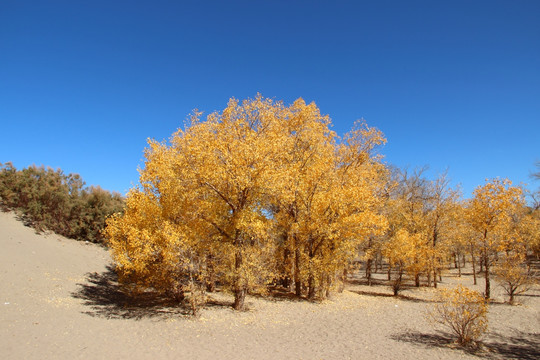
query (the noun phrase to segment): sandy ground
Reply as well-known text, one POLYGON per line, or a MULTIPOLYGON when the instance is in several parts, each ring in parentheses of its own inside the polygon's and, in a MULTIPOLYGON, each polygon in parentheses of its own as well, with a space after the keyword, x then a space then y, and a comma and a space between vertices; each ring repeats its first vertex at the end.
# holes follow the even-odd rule
MULTIPOLYGON (((495 289, 496 303, 489 307, 490 331, 484 338, 481 350, 473 353, 456 348, 447 334, 434 330, 424 317, 434 290, 426 288, 404 290, 402 298, 391 297, 388 286, 349 285, 347 290, 322 303, 310 303, 297 300, 248 298, 249 311, 240 313, 230 310, 229 303, 232 299, 223 294, 213 294, 211 303, 196 320, 185 315, 186 310, 170 306, 157 300, 135 304, 120 293, 109 265, 109 254, 100 247, 62 238, 55 235, 38 235, 15 219, 13 213, 0 213, 0 346, 2 359, 113 359, 117 358, 154 359, 377 359, 540 359, 540 292, 538 288, 519 298, 520 306, 503 305, 500 289, 495 289)), ((451 286, 457 282, 471 285, 471 277, 443 277, 443 286, 451 286)), ((476 288, 481 291, 482 280, 476 288)))

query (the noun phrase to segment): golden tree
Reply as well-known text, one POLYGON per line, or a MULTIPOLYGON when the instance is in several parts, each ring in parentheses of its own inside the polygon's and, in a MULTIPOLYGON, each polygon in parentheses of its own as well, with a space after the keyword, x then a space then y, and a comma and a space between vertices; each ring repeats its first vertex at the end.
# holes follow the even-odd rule
POLYGON ((242 102, 232 99, 222 113, 211 113, 204 122, 199 120, 200 113, 195 112, 184 130, 177 130, 168 144, 150 141, 140 179, 141 184, 128 195, 126 215, 111 218, 107 231, 110 246, 122 281, 128 286, 177 294, 177 299, 189 292, 193 310, 198 307, 204 287, 217 281, 234 293, 234 309, 243 309, 247 292, 265 292, 269 283, 279 277, 293 276, 297 289, 304 285, 309 288, 309 298, 314 297, 316 288, 328 290, 333 281, 332 277, 350 260, 356 247, 367 233, 376 233, 384 224, 384 218, 377 214, 378 179, 385 169, 377 157, 371 154, 372 148, 383 141, 381 133, 363 125, 346 138, 343 145, 337 146, 334 133, 329 130, 330 118, 321 115, 315 104, 307 104, 300 99, 290 106, 260 97, 242 102))
POLYGON ((319 205, 311 223, 320 224, 317 228, 313 228, 311 238, 315 240, 315 249, 320 248, 319 254, 315 251, 310 258, 319 260, 322 266, 317 272, 320 280, 319 288, 328 287, 332 282, 332 277, 341 275, 342 280, 348 265, 358 252, 360 246, 371 237, 381 235, 387 226, 387 221, 382 212, 386 190, 387 169, 380 161, 380 156, 376 155, 374 151, 377 146, 385 142, 383 135, 378 129, 368 127, 364 122, 357 122, 353 130, 344 136, 344 141, 338 146, 336 165, 331 182, 326 195, 318 199, 319 205))
POLYGON ((344 271, 355 254, 360 243, 371 233, 378 234, 385 225, 385 218, 377 213, 380 203, 381 180, 386 171, 379 158, 373 154, 374 148, 385 141, 380 131, 358 122, 355 129, 346 135, 342 144, 336 145, 334 133, 329 130, 329 118, 321 115, 314 104, 307 105, 299 99, 289 108, 290 113, 284 126, 287 136, 281 180, 275 182, 274 193, 271 201, 273 212, 281 237, 279 258, 285 263, 283 277, 294 282, 296 295, 300 296, 304 284, 308 290, 308 298, 314 299, 317 288, 323 297, 344 271))
MULTIPOLYGON (((232 99, 222 113, 211 113, 205 122, 198 121, 199 114, 195 113, 185 130, 178 130, 171 139, 171 146, 151 141, 145 166, 141 173, 141 190, 131 192, 128 198, 127 213, 136 215, 115 218, 110 224, 109 236, 113 256, 120 265, 120 269, 134 267, 139 263, 146 267, 153 263, 159 264, 170 257, 172 263, 186 262, 188 267, 196 269, 199 275, 204 274, 207 255, 220 258, 212 260, 212 264, 221 267, 215 271, 222 274, 222 282, 231 287, 235 297, 234 309, 243 309, 246 292, 264 284, 271 276, 271 268, 268 264, 274 246, 268 232, 270 218, 265 216, 263 199, 280 166, 276 154, 281 147, 277 117, 281 116, 283 105, 260 97, 240 103, 232 99), (155 233, 164 234, 160 243, 152 246, 158 237, 155 233), (139 198, 144 199, 144 205, 136 205, 139 198), (140 229, 130 237, 131 228, 140 229), (126 230, 126 222, 134 224, 126 230), (165 249, 172 249, 171 254, 165 249)), ((151 284, 159 283, 166 287, 172 274, 150 268, 138 274, 153 279, 151 284)), ((186 277, 186 272, 178 269, 179 277, 186 277)))
POLYGON ((130 292, 136 294, 150 289, 159 293, 167 294, 178 301, 184 300, 185 292, 190 293, 190 301, 195 314, 200 304, 196 294, 200 292, 200 283, 204 276, 204 262, 203 239, 197 231, 198 227, 197 220, 193 215, 197 210, 196 201, 187 194, 186 188, 177 191, 174 177, 170 176, 171 150, 161 144, 150 142, 150 147, 146 152, 146 166, 141 172, 141 185, 128 193, 124 214, 118 214, 108 219, 105 233, 121 284, 130 292))
POLYGON ((533 276, 532 276, 530 267, 526 267, 524 255, 512 252, 503 256, 494 267, 494 275, 508 296, 508 304, 513 305, 515 300, 515 296, 528 292, 535 283, 533 276))
POLYGON ((477 285, 476 270, 476 242, 474 233, 464 218, 466 213, 466 203, 463 201, 455 201, 450 217, 450 223, 451 227, 449 233, 447 244, 449 251, 453 256, 455 265, 458 269, 459 276, 461 276, 461 271, 462 265, 459 257, 463 257, 463 259, 468 252, 471 256, 471 260, 473 273, 474 285, 477 285))
MULTIPOLYGON (((430 182, 429 187, 429 195, 427 199, 426 227, 424 231, 427 231, 427 250, 426 248, 428 285, 432 277, 433 286, 437 288, 437 275, 441 276, 441 269, 445 260, 449 254, 455 232, 456 224, 456 212, 459 206, 458 203, 460 196, 459 190, 449 186, 449 180, 445 172, 435 180, 430 182)), ((461 249, 458 245, 457 249, 461 249)))
POLYGON ((310 217, 313 213, 318 200, 323 197, 329 190, 330 180, 335 167, 334 151, 335 147, 335 133, 329 130, 330 119, 326 116, 322 116, 315 104, 306 105, 300 98, 290 108, 289 114, 282 123, 282 133, 286 135, 281 159, 283 165, 280 173, 273 185, 273 193, 271 199, 273 216, 276 220, 276 225, 282 236, 282 240, 279 245, 279 258, 284 265, 281 276, 294 284, 296 294, 300 297, 302 286, 310 275, 313 281, 315 276, 310 272, 312 267, 309 263, 309 247, 312 247, 311 254, 313 255, 313 239, 310 235, 310 226, 317 226, 310 217))
POLYGON ((509 304, 514 304, 515 296, 527 292, 535 283, 534 273, 527 260, 527 256, 535 239, 538 235, 540 223, 533 218, 526 207, 522 207, 512 215, 511 229, 507 235, 507 241, 501 244, 501 250, 494 268, 494 274, 500 285, 505 291, 509 297, 509 304))
MULTIPOLYGON (((405 169, 395 175, 397 184, 391 194, 391 198, 387 204, 389 221, 390 225, 386 245, 389 248, 384 251, 388 258, 391 268, 397 263, 397 278, 392 281, 393 287, 397 286, 396 279, 402 280, 401 270, 407 272, 414 280, 416 286, 420 286, 420 275, 426 275, 429 284, 437 285, 437 277, 448 252, 450 239, 453 229, 453 214, 459 194, 456 190, 450 188, 445 173, 432 182, 423 177, 424 168, 409 174, 405 169), (402 248, 402 254, 394 253, 402 248), (401 260, 396 262, 396 257, 401 260)), ((391 269, 388 278, 392 277, 391 269)))
POLYGON ((513 225, 512 216, 516 214, 524 205, 524 201, 522 195, 522 190, 518 187, 511 186, 511 182, 507 180, 494 179, 475 189, 473 198, 470 202, 466 214, 466 218, 472 230, 478 245, 480 253, 485 269, 485 296, 488 300, 491 294, 490 275, 492 266, 495 262, 499 252, 513 248, 516 243, 515 231, 513 229, 513 225))
POLYGON ((392 287, 394 296, 398 295, 403 286, 403 277, 405 273, 410 273, 414 279, 425 266, 422 261, 426 259, 418 256, 423 251, 422 247, 425 247, 425 241, 423 241, 421 233, 413 234, 402 228, 396 231, 388 240, 383 247, 382 254, 387 258, 389 266, 389 278, 391 287, 392 287))
POLYGON ((540 209, 524 209, 524 213, 519 222, 519 233, 522 239, 527 251, 538 258, 540 258, 540 209))

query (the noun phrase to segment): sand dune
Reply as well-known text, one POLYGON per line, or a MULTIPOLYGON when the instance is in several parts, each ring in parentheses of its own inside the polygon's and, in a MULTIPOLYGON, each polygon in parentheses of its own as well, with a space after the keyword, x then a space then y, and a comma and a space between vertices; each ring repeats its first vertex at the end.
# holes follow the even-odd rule
MULTIPOLYGON (((426 288, 406 290, 402 298, 392 297, 388 288, 383 286, 350 285, 345 292, 322 303, 311 303, 286 299, 272 299, 248 298, 249 312, 236 313, 228 306, 231 298, 223 294, 213 294, 211 303, 196 320, 186 316, 186 310, 171 306, 158 299, 142 299, 138 304, 131 301, 120 292, 109 264, 110 258, 106 250, 94 245, 69 240, 53 235, 38 235, 15 219, 13 213, 0 213, 0 345, 2 359, 113 359, 117 358, 144 359, 150 358, 231 359, 471 359, 480 357, 498 359, 540 359, 540 291, 536 289, 518 299, 523 305, 514 306, 498 303, 491 306, 489 315, 490 331, 483 340, 484 349, 474 354, 455 348, 445 334, 432 329, 423 317, 434 291, 426 288)), ((450 286, 458 281, 470 284, 470 278, 445 277, 442 286, 450 286)))

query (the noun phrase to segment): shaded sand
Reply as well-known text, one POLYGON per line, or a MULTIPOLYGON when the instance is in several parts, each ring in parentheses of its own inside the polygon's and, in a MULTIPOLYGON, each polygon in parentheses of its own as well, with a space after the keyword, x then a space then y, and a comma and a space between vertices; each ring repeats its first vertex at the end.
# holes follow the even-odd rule
MULTIPOLYGON (((18 222, 12 213, 0 213, 0 346, 2 359, 104 359, 108 358, 155 359, 372 359, 470 359, 476 358, 511 359, 540 359, 540 291, 536 289, 517 299, 522 305, 513 307, 496 303, 489 308, 490 333, 484 337, 482 350, 474 353, 456 349, 446 334, 433 330, 423 317, 433 293, 433 289, 406 289, 400 298, 391 297, 389 287, 357 284, 350 285, 346 291, 321 304, 285 299, 266 300, 250 297, 246 300, 250 311, 239 313, 230 310, 231 297, 223 294, 212 294, 210 304, 197 320, 187 317, 184 309, 170 306, 158 299, 144 299, 135 304, 119 292, 114 274, 108 266, 110 259, 106 251, 98 246, 64 239, 55 235, 42 236, 18 222)), ((456 282, 471 283, 471 277, 445 277, 442 286, 450 286, 456 282)), ((495 289, 496 300, 503 301, 500 289, 495 289)))

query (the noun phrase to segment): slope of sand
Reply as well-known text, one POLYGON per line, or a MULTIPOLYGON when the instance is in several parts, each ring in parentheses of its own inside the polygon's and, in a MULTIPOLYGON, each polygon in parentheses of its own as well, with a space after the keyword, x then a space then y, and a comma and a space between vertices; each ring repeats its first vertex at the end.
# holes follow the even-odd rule
MULTIPOLYGON (((336 295, 331 300, 319 303, 281 299, 267 300, 250 297, 247 302, 250 311, 238 313, 229 308, 230 297, 222 294, 213 294, 211 302, 198 319, 187 318, 184 310, 156 300, 147 299, 135 304, 120 293, 109 265, 109 254, 100 247, 62 238, 55 235, 38 235, 15 219, 13 213, 0 213, 0 346, 2 359, 105 359, 126 357, 132 359, 162 358, 219 359, 471 359, 480 357, 498 359, 540 359, 540 293, 537 289, 518 299, 523 305, 511 307, 505 304, 494 304, 489 308, 490 333, 483 339, 484 346, 479 352, 473 353, 457 349, 445 334, 434 330, 423 318, 433 293, 432 289, 423 288, 403 291, 407 297, 392 298, 387 286, 351 285, 344 293, 336 295)), ((442 278, 447 286, 457 281, 470 284, 470 278, 442 278)))

